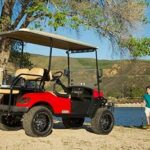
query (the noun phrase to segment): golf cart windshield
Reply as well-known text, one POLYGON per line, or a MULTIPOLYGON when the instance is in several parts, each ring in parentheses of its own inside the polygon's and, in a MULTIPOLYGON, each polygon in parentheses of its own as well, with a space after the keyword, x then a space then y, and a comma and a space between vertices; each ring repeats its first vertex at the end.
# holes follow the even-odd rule
POLYGON ((93 60, 93 57, 95 54, 94 52, 89 52, 87 53, 81 53, 71 54, 70 57, 71 55, 70 64, 70 83, 71 85, 84 86, 88 87, 93 88, 97 87, 97 79, 96 64, 95 66, 96 62, 94 58, 93 60), (86 58, 86 54, 88 56, 90 55, 92 58, 86 58))

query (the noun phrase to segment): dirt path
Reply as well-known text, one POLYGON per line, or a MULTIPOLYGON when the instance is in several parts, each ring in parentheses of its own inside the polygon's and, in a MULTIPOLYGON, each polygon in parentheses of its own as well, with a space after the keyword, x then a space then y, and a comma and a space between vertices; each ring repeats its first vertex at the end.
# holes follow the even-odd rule
POLYGON ((111 150, 128 150, 138 150, 150 150, 150 131, 145 130, 141 129, 132 128, 118 127, 114 127, 113 131, 108 135, 97 135, 92 133, 88 131, 89 127, 85 126, 81 129, 64 129, 61 123, 57 123, 54 127, 52 134, 47 137, 43 138, 33 138, 26 135, 25 136, 24 130, 14 131, 9 132, 7 131, 0 131, 0 150, 111 150))

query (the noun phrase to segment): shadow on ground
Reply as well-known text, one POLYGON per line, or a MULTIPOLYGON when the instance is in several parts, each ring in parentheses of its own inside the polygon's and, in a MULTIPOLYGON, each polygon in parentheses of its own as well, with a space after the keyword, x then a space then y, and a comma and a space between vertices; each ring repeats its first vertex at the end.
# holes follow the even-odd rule
MULTIPOLYGON (((126 128, 140 129, 140 130, 142 129, 144 130, 147 129, 147 127, 143 125, 143 126, 141 125, 141 126, 120 126, 120 127, 125 127, 126 128)), ((118 126, 119 127, 119 125, 118 126)), ((117 126, 117 125, 116 125, 117 126)))
MULTIPOLYGON (((84 129, 89 132, 93 133, 92 129, 91 129, 90 125, 83 125, 82 127, 78 128, 70 128, 73 130, 84 129)), ((57 129, 68 129, 66 128, 65 128, 62 122, 56 122, 55 124, 54 122, 54 127, 52 128, 57 129)))

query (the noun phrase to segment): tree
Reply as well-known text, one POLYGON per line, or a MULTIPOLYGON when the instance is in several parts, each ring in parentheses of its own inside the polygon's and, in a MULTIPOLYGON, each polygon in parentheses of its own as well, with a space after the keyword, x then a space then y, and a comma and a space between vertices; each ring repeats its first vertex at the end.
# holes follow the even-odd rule
MULTIPOLYGON (((53 27, 55 31, 60 27, 70 27, 73 29, 79 29, 82 25, 82 27, 91 28, 97 32, 100 36, 104 36, 110 39, 113 44, 119 42, 120 37, 125 36, 130 36, 130 30, 136 23, 141 22, 146 22, 146 19, 144 15, 145 8, 148 6, 146 0, 135 0, 133 1, 129 0, 123 1, 125 0, 92 0, 94 1, 88 0, 0 0, 0 31, 5 31, 28 27, 33 28, 37 28, 41 30, 47 27, 53 27)), ((3 44, 0 55, 1 67, 4 67, 7 63, 9 55, 9 48, 4 44, 3 44), (3 58, 3 52, 6 52, 5 64, 3 58)))
POLYGON ((30 60, 30 54, 28 53, 23 53, 22 55, 22 42, 15 40, 11 40, 11 49, 10 54, 9 61, 13 63, 16 68, 22 67, 25 68, 31 68, 33 65, 31 61, 30 60))
POLYGON ((30 54, 28 53, 24 53, 21 57, 21 53, 19 51, 13 50, 15 51, 11 51, 10 56, 10 57, 9 61, 13 63, 17 69, 18 68, 20 67, 20 59, 22 62, 21 63, 21 67, 26 68, 30 68, 28 69, 32 68, 33 65, 31 61, 30 60, 30 54))
POLYGON ((144 38, 138 39, 134 37, 129 37, 131 38, 125 39, 122 41, 120 41, 120 46, 124 49, 125 49, 129 50, 131 54, 133 57, 137 57, 140 56, 138 57, 145 56, 150 56, 150 38, 144 38))

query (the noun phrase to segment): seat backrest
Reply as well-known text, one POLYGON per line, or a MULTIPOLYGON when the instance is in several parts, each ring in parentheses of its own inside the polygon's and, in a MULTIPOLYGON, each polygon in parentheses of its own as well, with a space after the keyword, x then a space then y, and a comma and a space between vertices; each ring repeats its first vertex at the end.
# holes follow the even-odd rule
POLYGON ((44 69, 40 68, 31 68, 33 69, 29 70, 28 74, 31 74, 29 75, 27 75, 26 81, 27 80, 37 80, 42 78, 44 74, 44 69), (31 75, 37 75, 38 76, 30 76, 31 75))
MULTIPOLYGON (((16 77, 21 74, 28 74, 29 73, 29 69, 25 68, 23 68, 16 70, 15 75, 15 77, 16 77)), ((19 77, 21 77, 25 79, 27 78, 27 75, 22 75, 19 77)))

